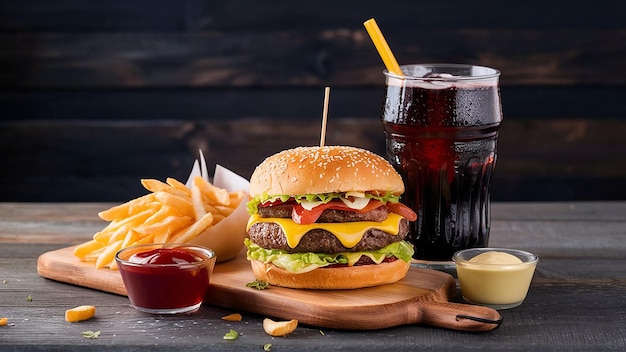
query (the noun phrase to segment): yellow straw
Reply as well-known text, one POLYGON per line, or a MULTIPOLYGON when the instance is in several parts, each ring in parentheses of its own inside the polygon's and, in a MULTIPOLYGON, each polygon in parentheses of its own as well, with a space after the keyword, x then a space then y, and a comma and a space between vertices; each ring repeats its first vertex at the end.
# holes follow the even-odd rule
POLYGON ((384 63, 389 72, 393 73, 400 76, 404 76, 392 52, 387 43, 374 18, 372 18, 364 22, 364 25, 376 48, 384 63))

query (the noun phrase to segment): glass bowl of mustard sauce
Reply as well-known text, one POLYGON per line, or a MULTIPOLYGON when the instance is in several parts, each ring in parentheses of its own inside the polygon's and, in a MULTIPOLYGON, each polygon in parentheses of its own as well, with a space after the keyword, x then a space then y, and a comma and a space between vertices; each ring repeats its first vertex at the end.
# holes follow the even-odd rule
POLYGON ((469 303, 487 306, 496 309, 507 309, 519 306, 525 300, 538 260, 538 256, 522 250, 499 248, 474 248, 458 251, 452 256, 455 264, 463 298, 469 303))

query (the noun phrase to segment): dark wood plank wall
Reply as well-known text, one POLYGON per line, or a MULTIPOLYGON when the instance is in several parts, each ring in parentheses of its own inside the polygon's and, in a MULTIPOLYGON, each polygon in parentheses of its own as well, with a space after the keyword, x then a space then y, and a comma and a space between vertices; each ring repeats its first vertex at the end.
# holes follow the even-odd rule
POLYGON ((327 143, 357 145, 384 154, 384 142, 378 117, 382 100, 383 66, 361 23, 375 16, 400 62, 463 62, 497 67, 502 71, 501 88, 505 121, 502 126, 493 196, 494 200, 571 200, 626 199, 626 19, 626 2, 601 0, 591 3, 579 0, 525 1, 354 1, 148 0, 94 2, 83 0, 3 0, 0 5, 0 201, 121 201, 144 193, 138 178, 185 178, 199 147, 205 151, 209 164, 220 163, 247 177, 264 157, 287 147, 318 144, 324 86, 332 86, 327 143))

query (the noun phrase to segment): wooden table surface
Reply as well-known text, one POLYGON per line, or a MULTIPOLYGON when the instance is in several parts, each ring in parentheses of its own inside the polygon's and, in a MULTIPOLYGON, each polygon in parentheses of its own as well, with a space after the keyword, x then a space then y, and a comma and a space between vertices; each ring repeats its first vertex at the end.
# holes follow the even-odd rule
POLYGON ((392 350, 397 351, 427 349, 433 351, 479 350, 484 351, 558 350, 563 351, 626 350, 626 202, 562 203, 495 203, 492 213, 491 246, 518 248, 536 253, 541 258, 527 298, 520 307, 501 311, 504 321, 498 329, 484 333, 469 333, 416 325, 373 331, 341 331, 301 326, 288 337, 273 338, 265 334, 261 324, 263 316, 242 312, 242 322, 225 322, 220 317, 235 311, 205 305, 194 315, 158 316, 141 313, 130 307, 126 297, 60 283, 40 277, 36 270, 37 257, 42 253, 86 241, 105 224, 96 217, 98 211, 108 208, 112 204, 98 203, 0 203, 0 317, 8 317, 9 325, 0 327, 0 351, 109 350, 155 351, 262 350, 265 344, 272 344, 271 351, 347 350, 392 350), (64 310, 83 304, 97 305, 97 318, 74 324, 64 322, 64 310), (99 339, 83 339, 82 331, 101 331, 99 339), (234 342, 222 338, 232 328, 241 334, 234 342))

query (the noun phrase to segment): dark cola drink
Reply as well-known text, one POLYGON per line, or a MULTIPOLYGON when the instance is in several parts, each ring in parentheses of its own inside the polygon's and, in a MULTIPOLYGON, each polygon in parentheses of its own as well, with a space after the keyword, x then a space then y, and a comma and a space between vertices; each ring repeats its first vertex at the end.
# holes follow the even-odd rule
POLYGON ((498 83, 499 71, 490 68, 465 65, 413 65, 403 66, 404 78, 386 73, 387 79, 385 99, 382 118, 386 137, 387 158, 402 176, 406 186, 402 201, 416 211, 418 218, 411 226, 409 241, 414 244, 415 250, 414 258, 426 261, 450 261, 454 252, 461 249, 488 246, 490 223, 490 194, 491 182, 497 156, 497 142, 498 130, 502 117, 498 83))

